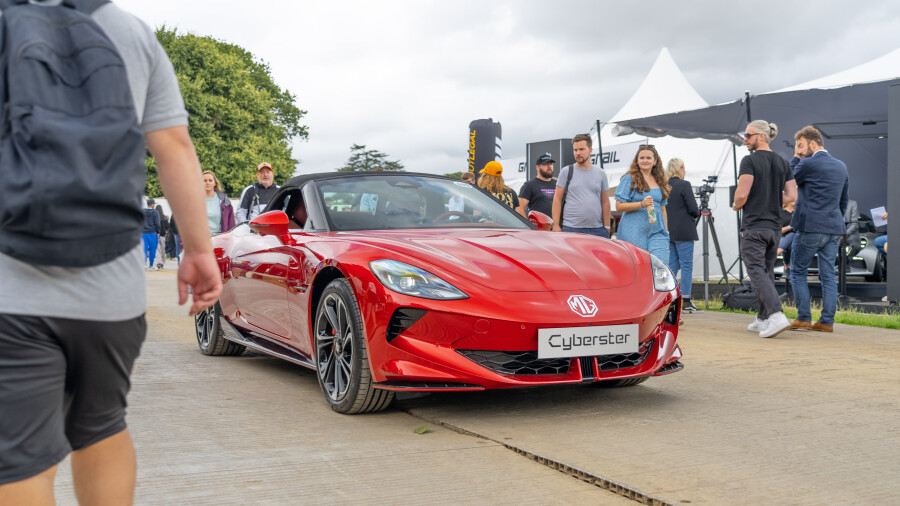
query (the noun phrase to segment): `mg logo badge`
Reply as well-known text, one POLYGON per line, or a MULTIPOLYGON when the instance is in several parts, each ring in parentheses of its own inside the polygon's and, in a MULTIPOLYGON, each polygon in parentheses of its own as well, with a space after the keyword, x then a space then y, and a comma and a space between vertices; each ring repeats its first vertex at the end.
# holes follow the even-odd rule
POLYGON ((598 308, 595 302, 586 296, 580 295, 571 295, 567 302, 571 310, 580 316, 587 318, 595 316, 597 314, 598 308))

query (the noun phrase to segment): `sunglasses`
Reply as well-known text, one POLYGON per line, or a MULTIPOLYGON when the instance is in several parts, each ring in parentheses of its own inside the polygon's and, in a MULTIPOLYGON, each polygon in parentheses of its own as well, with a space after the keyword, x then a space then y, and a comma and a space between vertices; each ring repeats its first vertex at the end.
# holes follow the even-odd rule
POLYGON ((756 135, 758 135, 762 133, 763 132, 750 133, 746 133, 746 132, 743 134, 745 139, 748 139, 756 135))
POLYGON ((651 149, 655 150, 655 146, 651 144, 643 144, 639 145, 639 150, 646 149, 651 149))

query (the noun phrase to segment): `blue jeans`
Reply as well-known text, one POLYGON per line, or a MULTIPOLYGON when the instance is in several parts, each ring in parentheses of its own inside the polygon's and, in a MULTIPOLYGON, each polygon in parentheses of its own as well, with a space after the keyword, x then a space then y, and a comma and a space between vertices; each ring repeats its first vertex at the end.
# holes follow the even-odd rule
POLYGON ((822 291, 823 308, 819 322, 825 325, 833 325, 837 302, 837 285, 834 267, 836 261, 841 235, 797 232, 793 244, 790 264, 791 282, 798 312, 797 321, 811 321, 810 296, 807 281, 808 268, 813 257, 818 255, 818 268, 822 291))
POLYGON ((886 260, 886 253, 884 247, 888 240, 888 235, 883 235, 875 238, 874 240, 874 244, 877 249, 883 258, 884 257, 886 260))
POLYGON ((142 234, 143 243, 144 243, 145 262, 145 266, 149 263, 149 267, 153 267, 156 257, 156 252, 158 245, 158 235, 154 233, 147 234, 142 234))
POLYGON ((562 226, 561 229, 564 232, 569 232, 589 234, 607 238, 611 238, 609 232, 606 227, 584 228, 579 228, 567 226, 562 226))
POLYGON ((675 241, 669 243, 670 247, 669 252, 669 260, 668 264, 673 273, 677 276, 679 269, 681 270, 681 292, 683 298, 690 298, 692 289, 692 279, 693 261, 694 241, 675 241))

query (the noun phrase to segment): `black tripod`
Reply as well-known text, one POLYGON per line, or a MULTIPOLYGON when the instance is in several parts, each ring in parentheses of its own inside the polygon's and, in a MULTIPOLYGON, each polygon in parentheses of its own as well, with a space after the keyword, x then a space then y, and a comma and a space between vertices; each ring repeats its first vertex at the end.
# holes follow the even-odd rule
POLYGON ((703 241, 702 249, 703 261, 703 275, 705 290, 705 300, 706 308, 709 309, 709 243, 708 238, 711 231, 713 242, 723 276, 724 281, 731 289, 731 285, 728 282, 728 275, 721 251, 714 223, 714 218, 708 205, 709 193, 705 193, 701 192, 700 196, 701 200, 700 210, 703 223, 702 235, 703 241))

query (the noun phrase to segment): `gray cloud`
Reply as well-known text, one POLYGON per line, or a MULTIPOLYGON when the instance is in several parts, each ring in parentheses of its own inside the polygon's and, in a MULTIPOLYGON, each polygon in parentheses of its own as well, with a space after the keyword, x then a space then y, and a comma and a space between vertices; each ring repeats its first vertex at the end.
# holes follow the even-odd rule
POLYGON ((294 145, 303 172, 331 170, 346 161, 351 143, 365 144, 405 163, 410 170, 443 173, 464 168, 467 127, 470 120, 491 117, 503 125, 504 156, 522 156, 527 142, 567 137, 588 130, 596 119, 608 119, 626 102, 648 73, 662 47, 667 47, 693 87, 711 104, 737 99, 746 88, 757 94, 838 72, 900 48, 900 3, 884 0, 865 2, 823 1, 770 3, 701 1, 697 0, 626 2, 560 0, 419 2, 383 0, 379 2, 348 1, 337 3, 269 0, 256 3, 251 11, 239 0, 155 1, 121 0, 117 3, 157 27, 161 23, 239 44, 269 63, 277 82, 297 95, 299 105, 309 111, 310 140, 294 145))

